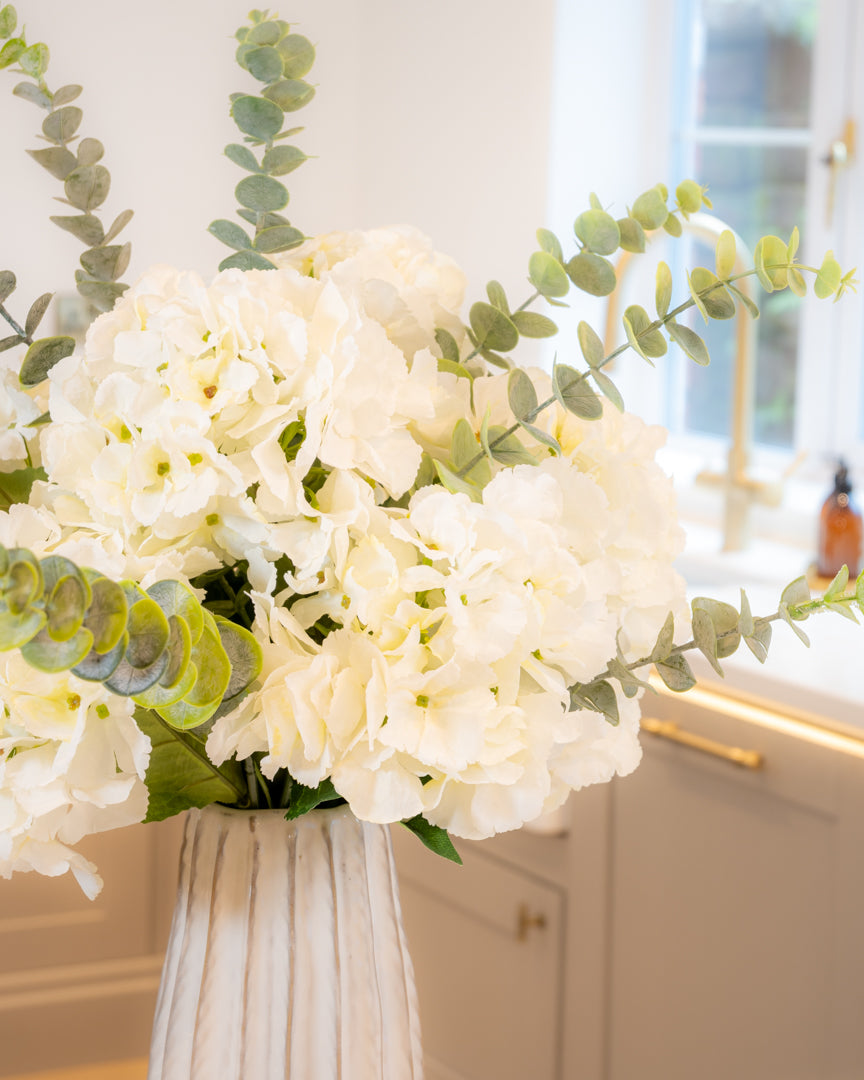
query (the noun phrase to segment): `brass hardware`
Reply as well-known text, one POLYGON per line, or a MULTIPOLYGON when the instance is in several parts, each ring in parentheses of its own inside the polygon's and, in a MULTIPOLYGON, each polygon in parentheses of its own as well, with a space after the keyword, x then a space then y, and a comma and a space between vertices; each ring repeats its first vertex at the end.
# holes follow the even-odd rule
POLYGON ((646 732, 722 759, 737 766, 753 770, 759 770, 765 762, 761 752, 734 747, 680 728, 677 723, 644 716, 641 721, 641 728, 646 732))
POLYGON ((827 166, 830 170, 826 206, 826 226, 832 225, 835 199, 835 191, 837 176, 840 170, 848 167, 854 159, 855 153, 855 145, 856 127, 853 119, 847 118, 841 137, 833 141, 827 154, 821 159, 821 163, 827 166))
POLYGON ((532 912, 527 904, 523 903, 519 907, 517 916, 516 939, 521 942, 527 941, 528 934, 531 929, 545 929, 547 925, 546 915, 541 912, 532 912))

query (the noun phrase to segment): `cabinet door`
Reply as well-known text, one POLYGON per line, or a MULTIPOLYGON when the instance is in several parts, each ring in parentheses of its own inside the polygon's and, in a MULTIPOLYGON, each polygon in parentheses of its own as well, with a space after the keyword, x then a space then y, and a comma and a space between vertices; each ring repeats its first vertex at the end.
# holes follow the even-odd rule
POLYGON ((764 767, 755 771, 645 734, 645 759, 634 775, 613 785, 612 806, 610 1009, 607 1020, 610 1080, 730 1080, 849 1080, 860 1075, 860 1026, 845 1003, 864 999, 860 906, 864 901, 860 871, 863 843, 859 794, 864 785, 864 761, 677 700, 648 698, 644 708, 716 740, 764 753, 764 767))
POLYGON ((427 1080, 558 1080, 560 1076, 560 1026, 563 950, 563 891, 478 852, 476 845, 460 844, 465 866, 459 867, 427 852, 405 829, 394 831, 403 915, 417 981, 427 1080))

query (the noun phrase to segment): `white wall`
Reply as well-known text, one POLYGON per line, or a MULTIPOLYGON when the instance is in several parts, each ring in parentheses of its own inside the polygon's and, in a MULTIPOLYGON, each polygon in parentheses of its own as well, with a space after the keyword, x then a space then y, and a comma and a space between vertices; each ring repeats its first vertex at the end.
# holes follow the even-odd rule
MULTIPOLYGON (((308 233, 405 221, 418 225, 465 266, 474 282, 475 297, 488 277, 500 277, 519 297, 536 227, 545 223, 555 0, 293 0, 279 11, 319 46, 312 78, 319 86, 317 99, 297 117, 307 128, 297 143, 319 157, 288 178, 292 199, 288 214, 308 233)), ((137 216, 124 235, 133 242, 133 265, 126 279, 160 260, 210 273, 227 251, 205 232, 212 218, 234 216, 233 186, 243 174, 222 156, 222 146, 238 137, 228 113, 228 93, 256 85, 233 61, 233 31, 243 20, 250 0, 18 0, 19 17, 27 24, 29 40, 44 40, 51 49, 49 86, 76 81, 84 85, 82 134, 101 138, 114 185, 103 218, 132 206, 137 216)), ((20 304, 46 289, 69 290, 81 245, 47 222, 48 213, 66 212, 51 198, 61 193, 60 184, 24 155, 24 147, 36 147, 41 111, 11 95, 15 75, 0 71, 0 125, 3 131, 0 266, 16 270, 22 289, 20 304)))

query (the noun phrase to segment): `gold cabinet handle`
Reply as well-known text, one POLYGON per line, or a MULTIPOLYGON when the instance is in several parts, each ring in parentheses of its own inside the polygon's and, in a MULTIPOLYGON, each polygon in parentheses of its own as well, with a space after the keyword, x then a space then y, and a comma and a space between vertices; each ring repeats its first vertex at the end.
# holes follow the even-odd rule
POLYGON ((722 759, 737 766, 753 770, 759 770, 764 765, 764 757, 761 752, 727 745, 689 731, 681 729, 677 723, 644 716, 641 720, 641 728, 646 732, 722 759))
POLYGON ((526 942, 530 929, 545 929, 547 925, 547 920, 545 914, 541 912, 532 912, 528 904, 523 903, 518 907, 516 933, 516 939, 521 942, 526 942))

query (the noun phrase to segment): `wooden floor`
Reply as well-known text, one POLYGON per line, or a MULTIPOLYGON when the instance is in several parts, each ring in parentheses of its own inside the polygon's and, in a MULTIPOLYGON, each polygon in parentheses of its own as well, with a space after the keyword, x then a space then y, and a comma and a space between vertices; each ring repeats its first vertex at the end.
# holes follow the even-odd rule
POLYGON ((5 1078, 5 1080, 146 1080, 147 1068, 146 1058, 132 1061, 124 1061, 90 1065, 65 1069, 23 1074, 5 1078))

